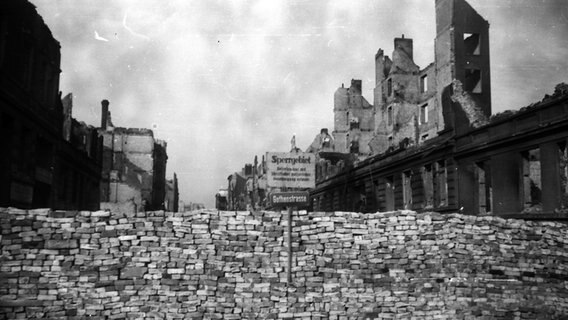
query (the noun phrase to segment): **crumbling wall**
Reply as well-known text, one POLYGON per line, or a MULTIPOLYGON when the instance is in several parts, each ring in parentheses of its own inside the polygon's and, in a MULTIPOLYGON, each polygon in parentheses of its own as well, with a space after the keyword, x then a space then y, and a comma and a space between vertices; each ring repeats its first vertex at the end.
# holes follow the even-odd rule
POLYGON ((352 79, 351 85, 348 89, 343 87, 337 89, 334 95, 334 127, 333 136, 335 140, 335 151, 345 153, 350 153, 352 142, 359 141, 359 148, 356 154, 370 154, 368 143, 372 137, 375 126, 374 107, 362 96, 361 87, 361 80, 352 79))
MULTIPOLYGON (((165 167, 166 159, 156 159, 154 152, 156 142, 150 129, 124 128, 113 128, 100 132, 104 140, 103 170, 102 168, 103 181, 101 185, 103 202, 122 203, 132 201, 140 208, 149 205, 161 205, 163 199, 156 204, 156 200, 152 198, 155 181, 154 169, 157 164, 165 167)), ((162 184, 165 189, 165 177, 162 184)))
POLYGON ((441 108, 436 98, 436 72, 435 65, 431 64, 422 70, 413 62, 413 40, 403 37, 395 39, 392 63, 387 64, 388 57, 383 57, 383 51, 379 50, 375 57, 376 67, 376 86, 374 92, 374 102, 376 110, 375 119, 375 131, 373 136, 366 140, 372 154, 380 154, 385 152, 390 148, 396 148, 401 144, 418 144, 425 140, 435 137, 440 130, 438 113, 441 108), (427 111, 422 114, 422 108, 427 111))
POLYGON ((369 141, 370 147, 373 153, 381 153, 385 152, 391 147, 398 147, 401 142, 412 144, 417 144, 420 134, 418 108, 416 104, 404 102, 397 102, 389 105, 381 110, 380 115, 381 121, 378 127, 377 131, 372 140, 369 141), (389 112, 392 112, 392 120, 389 125, 389 112), (390 107, 392 111, 388 111, 390 107))
POLYGON ((455 80, 452 82, 453 86, 453 93, 451 97, 452 101, 456 103, 461 109, 465 114, 468 120, 471 127, 476 128, 480 127, 489 123, 489 121, 487 117, 484 113, 482 108, 476 102, 471 96, 469 92, 465 91, 462 84, 459 80, 455 80))
POLYGON ((564 224, 548 222, 539 223, 490 217, 465 216, 457 214, 417 213, 409 211, 369 214, 338 212, 294 212, 292 233, 293 255, 292 283, 287 284, 287 216, 278 212, 223 212, 208 210, 181 213, 151 212, 132 214, 111 214, 107 212, 52 212, 45 210, 0 209, 1 242, 0 269, 0 319, 28 318, 73 319, 87 318, 128 319, 159 318, 253 319, 300 318, 304 319, 419 318, 454 319, 481 317, 496 319, 545 319, 560 318, 568 313, 568 232, 564 224))
POLYGON ((138 212, 138 210, 143 208, 137 208, 139 207, 135 204, 137 203, 134 198, 131 198, 131 199, 119 202, 101 202, 100 207, 101 210, 109 211, 113 213, 133 213, 138 212))

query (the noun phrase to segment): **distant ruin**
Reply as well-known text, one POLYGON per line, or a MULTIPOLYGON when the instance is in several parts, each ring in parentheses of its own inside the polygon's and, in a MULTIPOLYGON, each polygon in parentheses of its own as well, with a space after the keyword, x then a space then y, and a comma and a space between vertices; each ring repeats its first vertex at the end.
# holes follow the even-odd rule
POLYGON ((464 0, 436 0, 436 20, 435 61, 421 70, 413 61, 413 41, 405 37, 395 38, 392 60, 380 48, 375 56, 376 80, 373 106, 361 94, 361 80, 352 80, 350 88, 338 88, 334 97, 335 126, 333 133, 335 149, 331 152, 309 149, 319 155, 316 188, 311 191, 313 211, 356 211, 368 213, 404 209, 421 211, 456 212, 479 215, 521 216, 533 219, 568 219, 568 197, 566 159, 566 144, 568 140, 568 85, 560 84, 542 100, 518 111, 491 115, 489 24, 464 0))

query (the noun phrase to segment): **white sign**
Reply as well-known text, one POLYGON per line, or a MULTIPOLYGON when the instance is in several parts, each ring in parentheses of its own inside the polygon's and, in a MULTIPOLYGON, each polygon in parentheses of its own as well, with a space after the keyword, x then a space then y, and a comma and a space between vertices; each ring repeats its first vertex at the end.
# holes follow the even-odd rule
POLYGON ((280 153, 268 152, 266 157, 267 171, 267 186, 277 188, 315 188, 315 154, 309 153, 294 152, 292 153, 280 153))

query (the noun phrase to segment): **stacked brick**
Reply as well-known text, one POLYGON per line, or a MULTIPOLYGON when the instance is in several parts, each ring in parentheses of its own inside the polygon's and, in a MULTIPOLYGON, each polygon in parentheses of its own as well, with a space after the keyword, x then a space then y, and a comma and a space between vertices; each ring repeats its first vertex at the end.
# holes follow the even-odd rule
POLYGON ((152 212, 112 215, 108 212, 64 212, 44 210, 19 210, 0 208, 0 319, 75 319, 90 318, 123 319, 341 319, 414 318, 453 319, 478 317, 511 319, 560 318, 568 313, 568 232, 565 224, 548 222, 541 223, 497 218, 403 211, 387 213, 366 214, 342 212, 318 213, 294 212, 292 234, 292 283, 288 283, 287 216, 276 212, 223 212, 206 210, 182 213, 152 212))
POLYGON ((568 252, 565 248, 568 241, 568 230, 565 224, 548 222, 540 223, 515 220, 506 220, 496 217, 477 217, 454 214, 444 215, 433 213, 418 214, 408 211, 387 213, 367 214, 337 212, 333 214, 310 213, 303 225, 295 228, 300 238, 295 271, 296 280, 308 293, 302 296, 310 302, 306 310, 318 312, 333 318, 360 316, 365 318, 414 318, 453 319, 476 317, 514 319, 559 318, 568 314, 568 252))

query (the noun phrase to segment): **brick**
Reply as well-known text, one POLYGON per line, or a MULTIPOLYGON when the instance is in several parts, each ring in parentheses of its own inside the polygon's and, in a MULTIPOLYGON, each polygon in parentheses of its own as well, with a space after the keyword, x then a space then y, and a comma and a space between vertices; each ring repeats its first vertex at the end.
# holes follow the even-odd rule
POLYGON ((111 211, 94 211, 96 212, 91 212, 91 217, 109 217, 111 213, 109 212, 111 211))
POLYGON ((67 240, 46 240, 45 243, 45 248, 48 249, 65 249, 78 248, 78 244, 77 240, 71 239, 67 240))
POLYGON ((140 278, 141 278, 147 273, 148 269, 147 267, 128 267, 121 270, 120 277, 121 279, 140 278))
MULTIPOLYGON (((176 319, 181 313, 214 319, 245 318, 348 318, 351 314, 381 310, 386 316, 463 318, 479 316, 473 310, 484 310, 494 316, 506 298, 509 306, 548 283, 557 283, 568 271, 558 268, 549 273, 548 258, 564 261, 566 230, 562 224, 546 224, 518 221, 512 224, 496 219, 473 219, 458 215, 416 214, 411 212, 361 215, 348 213, 311 213, 300 216, 294 229, 293 286, 287 286, 287 246, 284 222, 267 212, 257 216, 248 212, 224 214, 215 211, 171 220, 170 213, 144 216, 132 217, 123 225, 118 223, 125 215, 106 221, 86 214, 35 224, 31 222, 8 227, 1 223, 3 256, 0 265, 0 287, 14 292, 1 296, 6 300, 46 298, 38 308, 53 307, 50 314, 67 314, 59 301, 73 301, 78 303, 67 310, 76 310, 78 318, 91 314, 96 317, 119 318, 160 310, 159 317, 176 319), (24 232, 35 241, 52 241, 49 248, 35 249, 13 241, 24 232), (69 247, 59 238, 65 226, 65 235, 80 245, 77 249, 69 247), (135 245, 123 246, 121 241, 138 241, 135 245), (528 231, 544 236, 528 238, 528 231), (183 224, 183 233, 180 228, 167 220, 183 224), (199 227, 191 228, 193 219, 199 227), (332 221, 335 230, 328 230, 332 221), (82 219, 79 225, 74 219, 82 219)), ((562 309, 563 304, 557 302, 562 293, 554 285, 539 293, 549 298, 541 301, 539 306, 523 303, 528 309, 542 307, 562 309)))

